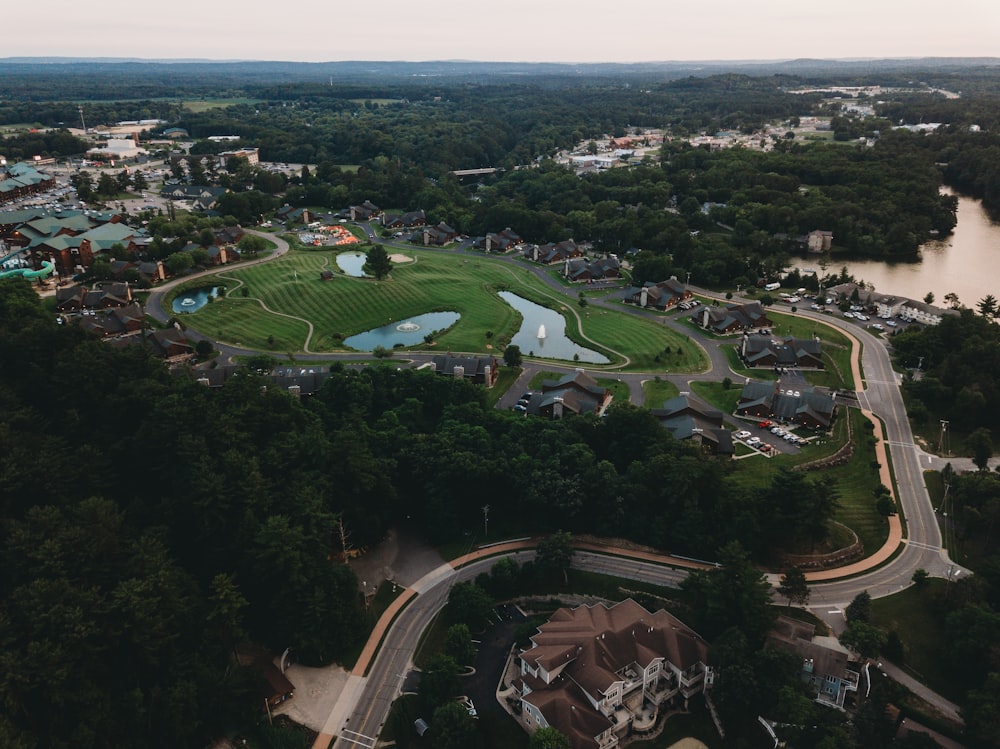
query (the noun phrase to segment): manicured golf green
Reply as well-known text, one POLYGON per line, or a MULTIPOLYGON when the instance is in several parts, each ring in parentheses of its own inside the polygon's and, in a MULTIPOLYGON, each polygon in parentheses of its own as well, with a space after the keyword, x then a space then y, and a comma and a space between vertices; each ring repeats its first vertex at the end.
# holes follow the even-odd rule
POLYGON ((227 295, 191 315, 190 325, 219 341, 267 351, 313 353, 350 350, 342 343, 346 337, 426 312, 455 311, 462 317, 452 328, 437 335, 432 343, 421 343, 412 349, 500 353, 521 324, 521 316, 496 294, 505 289, 561 312, 567 319, 567 334, 580 345, 600 351, 619 366, 628 358, 630 370, 669 366, 670 371, 701 371, 708 365, 703 351, 695 344, 660 325, 634 316, 590 306, 582 308, 551 290, 528 269, 495 260, 409 249, 405 252, 414 261, 395 265, 389 280, 350 277, 340 272, 335 259, 338 249, 291 252, 276 260, 221 272, 191 285, 226 285, 227 295), (325 282, 319 277, 323 270, 332 270, 335 277, 325 282), (673 353, 658 364, 657 359, 668 347, 673 353))

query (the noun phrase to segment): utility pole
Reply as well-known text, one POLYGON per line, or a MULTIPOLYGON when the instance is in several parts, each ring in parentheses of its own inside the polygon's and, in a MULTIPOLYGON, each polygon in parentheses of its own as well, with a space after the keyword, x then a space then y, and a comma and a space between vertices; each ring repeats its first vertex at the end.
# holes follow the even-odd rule
POLYGON ((488 536, 488 521, 490 506, 485 504, 482 508, 484 519, 484 536, 488 536))
POLYGON ((82 105, 78 105, 78 110, 80 115, 82 128, 85 134, 87 134, 87 128, 84 117, 84 113, 82 105))
POLYGON ((950 447, 948 430, 949 420, 940 420, 940 429, 938 449, 939 454, 947 455, 950 447))

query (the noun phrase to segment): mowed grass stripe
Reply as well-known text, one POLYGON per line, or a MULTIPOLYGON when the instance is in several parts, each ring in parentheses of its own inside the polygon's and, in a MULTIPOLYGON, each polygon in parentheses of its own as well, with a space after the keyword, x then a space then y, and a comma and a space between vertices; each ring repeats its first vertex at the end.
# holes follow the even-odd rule
POLYGON ((672 371, 702 370, 706 364, 694 346, 675 333, 641 318, 595 309, 583 310, 584 330, 598 344, 589 343, 578 334, 575 316, 567 314, 571 300, 553 299, 553 292, 528 269, 498 261, 414 250, 407 251, 416 261, 394 266, 391 280, 359 279, 339 274, 332 255, 292 251, 275 261, 221 274, 230 280, 207 279, 204 283, 225 282, 234 298, 200 309, 192 323, 206 334, 222 340, 279 351, 300 351, 306 336, 305 325, 270 314, 246 300, 231 279, 243 280, 250 297, 260 298, 271 309, 312 322, 315 327, 311 350, 344 350, 341 338, 426 312, 450 310, 462 314, 461 320, 433 343, 436 348, 460 351, 481 351, 512 337, 519 326, 521 316, 497 296, 497 291, 505 289, 552 308, 562 308, 572 338, 585 347, 617 350, 636 360, 631 368, 652 368, 656 355, 667 347, 685 349, 685 356, 664 364, 672 371), (318 272, 326 266, 338 273, 331 281, 321 281, 318 272), (273 345, 266 342, 273 335, 273 345))

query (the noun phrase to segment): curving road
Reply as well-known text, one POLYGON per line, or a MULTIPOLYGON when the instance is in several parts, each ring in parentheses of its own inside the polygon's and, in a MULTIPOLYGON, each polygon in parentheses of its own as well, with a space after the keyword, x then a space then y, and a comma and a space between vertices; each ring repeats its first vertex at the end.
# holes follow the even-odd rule
MULTIPOLYGON (((922 453, 914 442, 898 382, 885 343, 858 326, 807 311, 797 314, 840 329, 859 339, 862 346, 863 385, 857 392, 859 406, 881 417, 895 478, 897 500, 906 524, 906 536, 898 553, 882 565, 847 578, 811 584, 811 609, 838 629, 843 625, 841 610, 859 593, 866 590, 875 598, 892 594, 910 585, 913 573, 921 567, 934 576, 951 579, 970 573, 954 564, 941 546, 941 533, 923 481, 922 453)), ((367 675, 355 673, 315 746, 337 734, 339 749, 351 746, 373 747, 393 700, 398 694, 421 633, 446 601, 450 587, 455 581, 471 579, 495 563, 497 556, 473 562, 456 571, 448 565, 415 584, 409 591, 408 604, 385 629, 377 628, 372 638, 384 637, 367 675)), ((664 555, 660 563, 625 558, 628 554, 610 556, 578 551, 573 566, 673 587, 688 573, 664 565, 677 563, 664 555)), ((717 342, 702 338, 698 343, 708 352, 712 369, 700 375, 669 376, 684 385, 691 379, 718 378, 720 371, 732 372, 717 342)), ((180 281, 169 282, 151 292, 147 312, 163 322, 170 318, 161 306, 164 293, 180 281)), ((277 243, 279 249, 263 262, 288 252, 287 242, 273 235, 252 232, 277 243)), ((641 379, 652 375, 624 375, 634 396, 641 391, 641 379)), ((567 291, 540 269, 532 269, 552 288, 565 296, 567 291)), ((691 336, 692 330, 666 317, 663 323, 691 336)), ((641 310, 625 307, 626 314, 644 315, 641 310)), ((216 268, 184 279, 219 273, 216 268)), ((410 355, 413 361, 422 361, 431 355, 410 355)), ((613 306, 604 298, 592 303, 602 306, 613 306)), ((220 345, 234 353, 254 353, 220 345)), ((712 296, 712 292, 694 289, 699 295, 712 296)), ((341 354, 316 357, 333 359, 345 357, 341 354)))

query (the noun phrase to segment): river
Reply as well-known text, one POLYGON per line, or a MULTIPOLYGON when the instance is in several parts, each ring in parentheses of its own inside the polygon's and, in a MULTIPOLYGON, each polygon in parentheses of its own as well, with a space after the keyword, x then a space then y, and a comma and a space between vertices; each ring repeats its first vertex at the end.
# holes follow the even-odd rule
MULTIPOLYGON (((944 239, 927 242, 920 249, 921 261, 892 263, 873 260, 852 260, 844 262, 833 259, 826 272, 836 273, 844 264, 855 278, 873 284, 877 292, 922 300, 928 292, 933 292, 937 306, 947 306, 943 296, 952 292, 958 295, 960 303, 973 309, 977 302, 988 294, 1000 297, 1000 225, 990 220, 979 200, 958 195, 957 224, 953 233, 944 239)), ((801 266, 815 267, 818 260, 814 256, 801 260, 801 266)))

